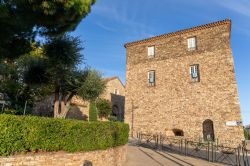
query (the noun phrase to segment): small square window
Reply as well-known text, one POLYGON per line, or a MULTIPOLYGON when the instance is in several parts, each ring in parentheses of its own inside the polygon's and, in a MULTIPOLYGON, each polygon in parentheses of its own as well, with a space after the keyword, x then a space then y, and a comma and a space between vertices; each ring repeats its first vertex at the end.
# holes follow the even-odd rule
POLYGON ((155 86, 155 72, 156 71, 152 70, 148 72, 148 85, 151 86, 155 86))
POLYGON ((199 82, 200 80, 199 65, 197 64, 195 65, 191 65, 190 68, 190 72, 191 80, 194 82, 199 82))
POLYGON ((116 88, 115 87, 114 94, 119 95, 119 90, 116 88))
POLYGON ((188 45, 188 49, 189 51, 196 50, 196 37, 191 37, 193 38, 188 38, 187 41, 188 45))
POLYGON ((155 55, 155 46, 152 46, 148 47, 148 57, 153 58, 155 55))

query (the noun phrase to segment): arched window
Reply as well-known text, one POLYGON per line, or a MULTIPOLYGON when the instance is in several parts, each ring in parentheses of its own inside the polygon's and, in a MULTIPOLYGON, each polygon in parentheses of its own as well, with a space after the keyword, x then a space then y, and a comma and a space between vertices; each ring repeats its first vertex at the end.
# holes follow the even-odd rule
POLYGON ((184 136, 184 134, 183 130, 179 129, 174 129, 172 130, 175 136, 184 136))
POLYGON ((213 121, 209 119, 208 119, 204 121, 203 124, 203 137, 205 141, 214 141, 214 130, 213 121))

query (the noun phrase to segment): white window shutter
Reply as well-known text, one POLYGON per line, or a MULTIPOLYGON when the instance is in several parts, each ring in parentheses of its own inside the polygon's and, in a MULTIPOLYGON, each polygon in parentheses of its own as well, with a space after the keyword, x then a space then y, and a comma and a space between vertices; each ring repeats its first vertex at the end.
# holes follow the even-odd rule
POLYGON ((191 48, 191 38, 190 38, 186 41, 188 41, 188 48, 191 48))
POLYGON ((148 46, 148 56, 153 57, 155 53, 155 47, 154 46, 150 46, 149 48, 148 46))
POLYGON ((196 46, 196 40, 195 42, 196 38, 194 36, 192 39, 192 48, 195 48, 196 46))
POLYGON ((189 38, 187 39, 188 43, 188 49, 192 50, 191 49, 193 50, 194 49, 196 48, 196 37, 191 37, 193 38, 189 38))

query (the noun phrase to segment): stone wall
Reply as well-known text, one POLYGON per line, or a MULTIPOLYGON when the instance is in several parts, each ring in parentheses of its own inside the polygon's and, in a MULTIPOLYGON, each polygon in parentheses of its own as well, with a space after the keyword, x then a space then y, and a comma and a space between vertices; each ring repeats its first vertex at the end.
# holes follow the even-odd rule
POLYGON ((234 64, 230 42, 230 35, 231 21, 226 21, 219 24, 215 23, 210 25, 171 34, 166 37, 158 37, 126 45, 127 51, 126 91, 125 112, 125 121, 130 124, 131 130, 131 134, 135 136, 138 131, 155 133, 156 132, 167 133, 175 129, 183 130, 185 137, 195 139, 203 138, 203 123, 207 118, 213 121, 215 137, 219 139, 219 142, 226 142, 231 145, 238 145, 244 138, 242 125, 236 126, 226 126, 226 121, 241 121, 240 107, 235 76, 234 64), (199 64, 200 74, 200 82, 192 82, 190 78, 190 65, 199 64), (187 38, 195 36, 197 40, 197 49, 193 51, 188 51, 187 46, 187 38), (156 85, 152 87, 148 87, 148 77, 147 75, 149 70, 155 70, 156 74, 156 85), (147 58, 147 46, 155 46, 155 58, 147 58))
POLYGON ((102 98, 109 100, 110 102, 111 100, 113 115, 115 115, 119 121, 123 121, 124 120, 124 116, 125 98, 125 88, 121 81, 118 77, 110 77, 112 78, 107 78, 106 81, 107 81, 106 88, 105 92, 99 97, 102 98), (115 89, 119 90, 117 92, 119 93, 115 94, 115 89))
POLYGON ((39 153, 35 154, 19 155, 7 157, 0 157, 0 165, 3 166, 122 166, 126 159, 127 149, 127 145, 123 145, 125 146, 122 146, 105 150, 101 150, 89 152, 79 153, 71 153, 59 152, 39 153))
POLYGON ((81 97, 75 96, 74 96, 71 101, 71 106, 69 112, 67 114, 66 118, 71 119, 75 119, 88 121, 89 117, 89 105, 90 105, 88 101, 85 101, 80 98, 81 97))

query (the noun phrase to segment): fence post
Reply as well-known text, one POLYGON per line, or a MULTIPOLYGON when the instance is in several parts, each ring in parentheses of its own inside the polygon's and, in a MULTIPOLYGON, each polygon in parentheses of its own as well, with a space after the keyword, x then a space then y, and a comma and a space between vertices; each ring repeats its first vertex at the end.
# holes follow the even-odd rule
POLYGON ((154 134, 155 145, 156 150, 158 147, 158 134, 157 134, 155 136, 154 134))
POLYGON ((185 156, 187 156, 187 140, 185 138, 184 142, 185 140, 185 156))
POLYGON ((163 148, 163 147, 162 134, 160 132, 160 139, 159 137, 160 141, 160 150, 164 149, 163 148))
POLYGON ((217 137, 216 142, 216 150, 218 150, 219 141, 217 137))
POLYGON ((140 145, 141 143, 141 132, 139 132, 139 141, 138 141, 140 145))
POLYGON ((211 152, 212 156, 212 162, 214 162, 214 146, 212 141, 211 145, 211 149, 212 153, 211 152))
POLYGON ((241 146, 239 145, 237 149, 237 157, 236 162, 237 160, 237 166, 240 166, 241 165, 240 158, 240 152, 241 146))
POLYGON ((207 147, 208 145, 207 150, 207 156, 208 154, 207 158, 208 156, 208 161, 210 161, 210 141, 208 141, 208 143, 207 147))
POLYGON ((181 137, 181 147, 180 152, 183 153, 183 139, 181 137))

